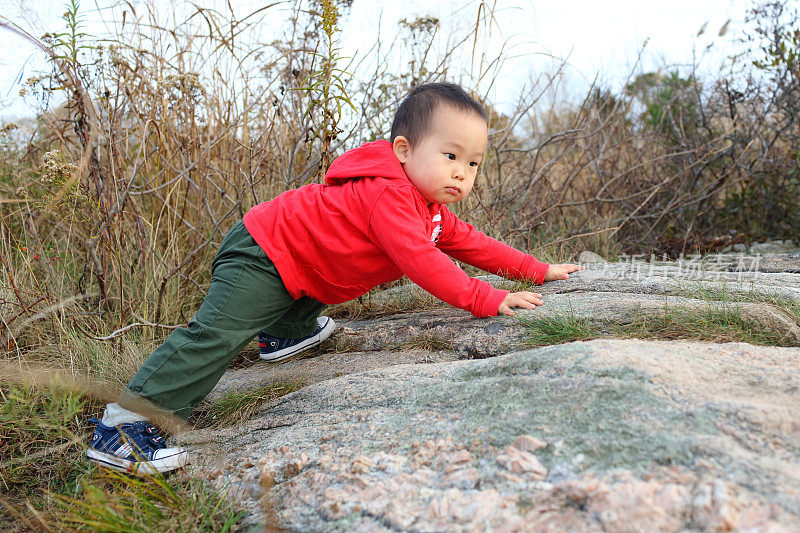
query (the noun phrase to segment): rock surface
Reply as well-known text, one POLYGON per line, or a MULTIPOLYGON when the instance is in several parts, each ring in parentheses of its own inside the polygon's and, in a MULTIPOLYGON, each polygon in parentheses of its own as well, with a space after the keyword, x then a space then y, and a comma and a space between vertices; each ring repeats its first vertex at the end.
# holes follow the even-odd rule
POLYGON ((735 272, 738 260, 732 254, 689 275, 682 264, 595 263, 569 280, 542 286, 546 304, 524 315, 530 319, 576 317, 609 333, 624 323, 676 309, 688 316, 714 308, 735 309, 746 326, 773 333, 786 347, 712 342, 600 339, 523 350, 527 330, 523 321, 509 317, 479 320, 457 310, 442 308, 363 321, 343 321, 324 352, 274 365, 261 364, 228 372, 212 397, 273 381, 302 378, 308 386, 264 405, 254 417, 234 427, 198 429, 181 436, 193 454, 195 472, 212 480, 249 512, 247 524, 296 531, 575 531, 710 530, 797 531, 800 527, 800 339, 797 317, 774 301, 800 302, 800 255, 783 254, 752 269, 735 272), (762 272, 763 264, 781 272, 762 272))

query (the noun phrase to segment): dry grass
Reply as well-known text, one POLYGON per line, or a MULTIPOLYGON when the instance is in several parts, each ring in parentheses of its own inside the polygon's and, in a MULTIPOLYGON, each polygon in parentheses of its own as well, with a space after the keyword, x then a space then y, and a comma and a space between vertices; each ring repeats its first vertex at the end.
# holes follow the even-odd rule
POLYGON ((727 289, 724 286, 720 289, 713 289, 695 288, 691 290, 682 291, 677 295, 692 298, 696 298, 711 302, 714 301, 722 302, 723 306, 735 302, 743 302, 762 303, 773 307, 779 310, 795 321, 800 327, 800 301, 795 300, 785 297, 767 293, 756 292, 753 288, 747 292, 733 292, 727 289))
POLYGON ((525 338, 522 344, 527 347, 536 347, 571 342, 581 340, 589 340, 603 336, 599 328, 586 319, 575 316, 573 312, 562 316, 528 317, 518 319, 527 330, 525 338))
POLYGON ((105 531, 128 532, 157 531, 192 531, 225 532, 232 531, 245 513, 236 511, 224 492, 212 490, 196 478, 181 474, 167 478, 159 476, 144 479, 132 477, 114 471, 102 470, 97 472, 91 480, 82 482, 82 493, 80 499, 57 494, 51 496, 56 508, 45 515, 38 524, 49 531, 105 531))
MULTIPOLYGON (((569 313, 563 315, 520 319, 527 330, 524 345, 529 346, 540 346, 600 338, 630 338, 664 340, 690 340, 720 343, 731 342, 743 342, 756 345, 773 346, 797 346, 796 341, 786 337, 783 332, 771 331, 759 324, 745 318, 732 300, 709 302, 708 307, 700 311, 679 306, 667 307, 656 313, 639 313, 634 319, 622 324, 603 324, 569 313)), ((791 307, 779 307, 788 311, 791 307)))
POLYGON ((40 385, 0 384, 0 479, 3 489, 0 499, 0 528, 4 531, 82 531, 87 529, 101 531, 226 531, 242 517, 221 493, 211 490, 201 482, 186 475, 140 479, 97 468, 82 459, 90 432, 87 413, 102 407, 97 401, 85 396, 69 383, 55 381, 40 385))
POLYGON ((416 312, 447 307, 447 305, 419 288, 410 284, 408 279, 404 278, 382 289, 378 288, 357 299, 331 306, 324 313, 333 318, 357 320, 366 320, 394 314, 416 312))
POLYGON ((453 342, 445 337, 444 336, 429 332, 425 332, 408 339, 396 348, 399 349, 416 349, 430 351, 453 350, 455 347, 453 342))
POLYGON ((192 418, 193 422, 200 427, 224 427, 234 425, 253 416, 263 405, 272 400, 300 389, 304 386, 304 379, 294 381, 280 382, 276 381, 268 384, 242 390, 231 390, 224 393, 222 397, 212 402, 203 402, 196 410, 192 418))
POLYGON ((665 309, 663 313, 655 315, 641 315, 631 322, 618 327, 613 335, 625 338, 698 340, 718 343, 731 342, 743 342, 756 345, 775 346, 794 346, 794 342, 777 332, 766 330, 760 325, 745 319, 737 307, 729 305, 710 307, 702 312, 677 307, 665 309))

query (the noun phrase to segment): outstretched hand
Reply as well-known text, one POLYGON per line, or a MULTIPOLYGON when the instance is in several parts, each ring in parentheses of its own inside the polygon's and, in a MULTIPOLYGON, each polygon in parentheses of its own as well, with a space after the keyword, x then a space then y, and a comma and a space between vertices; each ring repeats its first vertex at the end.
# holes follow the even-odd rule
POLYGON ((524 291, 513 293, 508 293, 498 308, 498 312, 510 316, 514 316, 515 314, 511 308, 516 307, 520 307, 528 309, 532 309, 538 305, 542 305, 541 294, 524 291))
MULTIPOLYGON (((507 294, 498 309, 498 313, 514 317, 515 312, 511 309, 517 307, 529 309, 534 309, 537 305, 542 305, 541 294, 524 291, 507 294)), ((569 278, 569 274, 585 268, 578 265, 572 264, 551 264, 546 272, 544 281, 565 280, 569 278)))
POLYGON ((565 280, 569 278, 569 274, 576 271, 585 269, 583 267, 573 264, 551 264, 545 275, 544 281, 565 280))

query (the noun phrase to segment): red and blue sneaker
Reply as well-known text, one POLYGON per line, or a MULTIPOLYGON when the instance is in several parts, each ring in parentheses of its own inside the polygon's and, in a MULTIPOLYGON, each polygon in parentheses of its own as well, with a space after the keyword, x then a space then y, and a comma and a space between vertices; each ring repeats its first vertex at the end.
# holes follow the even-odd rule
POLYGON ((96 424, 95 430, 86 454, 89 460, 99 466, 141 476, 148 476, 166 472, 181 468, 187 463, 188 453, 180 447, 169 448, 153 426, 147 421, 121 424, 117 426, 107 426, 95 417, 89 421, 96 424))
POLYGON ((306 337, 298 339, 288 339, 273 337, 262 331, 258 335, 259 352, 261 359, 271 362, 275 362, 283 360, 319 344, 328 338, 331 334, 335 327, 335 323, 330 317, 317 317, 318 327, 314 333, 306 337))

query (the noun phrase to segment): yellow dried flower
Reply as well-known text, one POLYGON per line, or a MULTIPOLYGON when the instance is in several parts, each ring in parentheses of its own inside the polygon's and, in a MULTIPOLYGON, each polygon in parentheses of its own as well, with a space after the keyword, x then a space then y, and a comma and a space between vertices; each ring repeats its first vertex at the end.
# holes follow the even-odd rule
POLYGON ((66 183, 78 170, 78 165, 67 161, 63 154, 58 150, 54 150, 45 153, 43 157, 42 162, 37 169, 40 174, 40 180, 44 183, 54 184, 60 186, 66 183))

